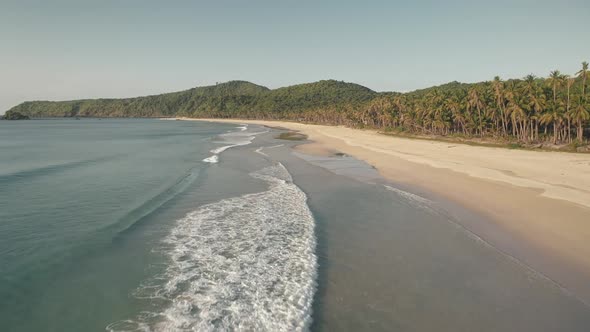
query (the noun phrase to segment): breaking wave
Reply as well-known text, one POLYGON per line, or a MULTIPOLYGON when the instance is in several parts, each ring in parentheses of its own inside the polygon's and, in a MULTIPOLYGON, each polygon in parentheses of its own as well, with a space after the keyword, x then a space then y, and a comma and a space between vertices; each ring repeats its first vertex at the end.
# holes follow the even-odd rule
POLYGON ((229 144, 209 151, 214 154, 207 158, 203 159, 203 162, 212 163, 217 163, 219 159, 218 155, 224 151, 228 149, 233 147, 247 145, 252 142, 256 135, 268 132, 269 131, 255 132, 245 132, 247 129, 247 125, 243 125, 235 128, 241 130, 237 132, 230 132, 219 136, 224 140, 216 143, 229 144))
POLYGON ((267 191, 226 199, 203 206, 179 220, 165 240, 162 250, 169 262, 164 274, 144 284, 135 296, 151 299, 161 309, 150 312, 144 312, 133 319, 113 323, 106 328, 111 331, 201 331, 225 330, 246 331, 298 331, 307 330, 311 322, 312 301, 316 286, 317 262, 315 254, 316 241, 314 233, 314 220, 306 202, 306 195, 293 183, 290 175, 284 166, 280 163, 249 174, 268 183, 269 187, 267 191))

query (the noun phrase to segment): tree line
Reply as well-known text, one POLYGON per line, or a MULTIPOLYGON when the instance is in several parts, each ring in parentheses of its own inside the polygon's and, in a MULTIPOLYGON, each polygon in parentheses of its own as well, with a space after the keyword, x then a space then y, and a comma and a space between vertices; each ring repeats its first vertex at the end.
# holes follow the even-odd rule
POLYGON ((136 98, 87 100, 60 102, 26 102, 11 109, 33 117, 62 116, 123 117, 162 117, 175 116, 221 118, 241 118, 300 121, 304 122, 374 128, 409 133, 409 134, 475 137, 516 141, 525 143, 548 142, 559 144, 587 141, 590 116, 590 101, 587 85, 590 74, 587 62, 583 62, 580 70, 570 76, 557 70, 551 71, 547 77, 537 77, 531 74, 521 79, 503 80, 497 77, 490 81, 468 84, 453 82, 443 85, 406 93, 378 93, 360 85, 332 80, 297 85, 273 90, 246 81, 234 81, 207 87, 200 87, 180 92, 136 98))
POLYGON ((463 84, 454 82, 441 86, 393 96, 378 96, 366 104, 355 107, 350 107, 343 112, 333 108, 306 112, 301 119, 305 121, 393 129, 403 132, 439 135, 460 135, 468 137, 482 137, 510 139, 526 143, 549 141, 555 144, 586 141, 590 115, 590 103, 587 88, 587 82, 590 75, 587 62, 584 62, 580 70, 572 76, 564 74, 557 70, 553 71, 545 78, 528 75, 522 79, 503 80, 496 76, 492 81, 473 84, 463 84))

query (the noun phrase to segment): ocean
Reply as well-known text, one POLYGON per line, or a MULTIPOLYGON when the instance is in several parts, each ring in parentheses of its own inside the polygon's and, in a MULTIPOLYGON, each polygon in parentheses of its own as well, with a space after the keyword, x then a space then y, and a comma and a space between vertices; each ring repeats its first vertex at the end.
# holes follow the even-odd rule
POLYGON ((590 325, 590 311, 587 305, 555 283, 487 244, 484 240, 460 226, 461 218, 482 218, 439 198, 383 179, 374 168, 347 155, 310 156, 292 150, 302 142, 277 139, 281 129, 249 125, 139 119, 52 119, 44 120, 0 122, 0 331, 357 331, 361 330, 382 331, 586 331, 590 325))

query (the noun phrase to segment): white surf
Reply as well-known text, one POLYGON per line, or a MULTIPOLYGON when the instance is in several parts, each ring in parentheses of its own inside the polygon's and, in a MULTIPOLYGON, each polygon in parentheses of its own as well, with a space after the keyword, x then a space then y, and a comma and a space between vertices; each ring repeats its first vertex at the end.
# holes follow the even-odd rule
POLYGON ((249 174, 268 183, 269 187, 267 191, 230 198, 202 206, 179 221, 164 242, 164 253, 168 258, 169 264, 164 275, 149 283, 139 292, 144 296, 153 298, 165 304, 160 311, 144 313, 134 319, 119 322, 107 327, 112 331, 134 330, 139 331, 298 331, 307 330, 311 322, 312 301, 316 286, 317 263, 315 253, 314 219, 306 203, 306 195, 293 183, 290 175, 284 166, 280 163, 249 174))

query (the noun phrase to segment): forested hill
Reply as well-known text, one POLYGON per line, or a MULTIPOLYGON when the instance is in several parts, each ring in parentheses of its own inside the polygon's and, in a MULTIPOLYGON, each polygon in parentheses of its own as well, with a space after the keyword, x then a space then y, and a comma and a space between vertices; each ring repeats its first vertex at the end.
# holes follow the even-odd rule
POLYGON ((32 117, 171 117, 175 116, 223 118, 279 119, 358 127, 368 127, 426 135, 451 135, 467 137, 481 137, 529 143, 549 141, 555 144, 576 142, 584 143, 590 135, 590 100, 588 88, 590 77, 588 63, 584 62, 580 70, 569 75, 554 70, 546 77, 527 76, 521 79, 503 80, 497 77, 490 81, 468 84, 455 82, 402 94, 392 92, 378 93, 360 85, 332 80, 296 85, 272 90, 249 82, 235 81, 173 93, 151 96, 123 99, 103 99, 56 102, 40 101, 23 103, 10 110, 32 117))
POLYGON ((33 117, 159 117, 176 116, 199 117, 281 117, 288 113, 299 112, 313 108, 343 105, 356 105, 370 100, 378 94, 363 86, 331 80, 297 85, 273 90, 245 81, 233 81, 212 86, 198 87, 184 91, 151 96, 121 99, 102 99, 55 102, 41 101, 25 102, 11 109, 33 117))
POLYGON ((25 102, 11 109, 33 117, 157 117, 183 115, 188 116, 205 109, 211 109, 214 105, 218 107, 226 101, 232 100, 236 101, 244 99, 250 99, 269 92, 268 88, 244 81, 233 81, 212 86, 199 87, 183 91, 143 97, 116 99, 101 99, 66 101, 61 102, 41 101, 25 102))

